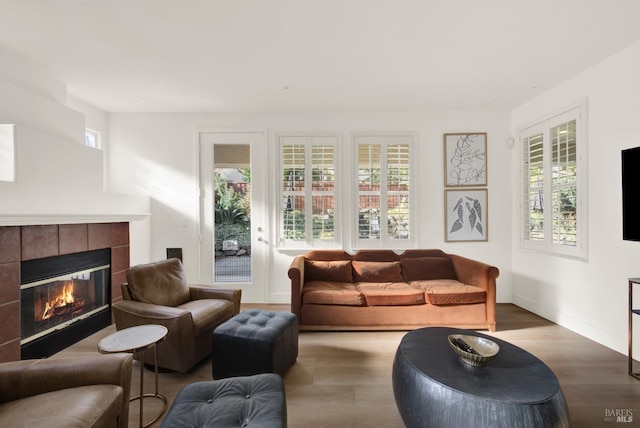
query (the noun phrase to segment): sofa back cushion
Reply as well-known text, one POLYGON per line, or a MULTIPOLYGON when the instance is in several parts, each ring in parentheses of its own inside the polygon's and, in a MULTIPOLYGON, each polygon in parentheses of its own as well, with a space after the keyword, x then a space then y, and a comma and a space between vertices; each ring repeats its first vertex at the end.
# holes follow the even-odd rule
POLYGON ((448 257, 447 253, 446 253, 439 249, 407 249, 402 253, 401 257, 404 258, 429 257, 448 257))
POLYGON ((148 264, 139 265, 131 267, 126 271, 126 275, 130 291, 133 299, 141 302, 174 307, 185 303, 190 300, 190 293, 182 265, 181 261, 176 258, 170 259, 148 264))
POLYGON ((352 261, 354 282, 374 282, 378 283, 383 282, 399 282, 403 281, 400 264, 400 261, 391 261, 387 262, 379 261, 357 261, 356 260, 352 261))
POLYGON ((440 279, 457 279, 451 260, 447 257, 417 257, 413 258, 402 258, 400 262, 403 277, 404 281, 414 281, 440 279))
POLYGON ((308 260, 321 261, 330 261, 347 260, 351 260, 352 256, 344 250, 311 250, 305 254, 304 258, 308 260))
POLYGON ((305 282, 314 281, 344 282, 349 283, 353 283, 352 266, 350 260, 321 261, 317 260, 305 260, 305 282))
POLYGON ((385 262, 396 261, 400 260, 400 256, 396 252, 392 250, 374 249, 364 249, 356 252, 353 256, 353 261, 368 261, 385 262))

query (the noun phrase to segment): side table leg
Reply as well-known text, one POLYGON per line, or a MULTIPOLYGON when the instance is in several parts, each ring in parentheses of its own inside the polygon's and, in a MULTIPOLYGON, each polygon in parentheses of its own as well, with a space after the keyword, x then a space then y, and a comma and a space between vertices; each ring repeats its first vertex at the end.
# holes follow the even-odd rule
POLYGON ((159 384, 158 375, 159 370, 157 360, 157 344, 153 344, 154 348, 154 358, 155 392, 144 394, 144 375, 145 367, 143 359, 144 357, 143 353, 147 348, 137 351, 139 352, 140 366, 140 395, 133 397, 129 401, 140 400, 140 410, 139 427, 144 428, 148 427, 160 419, 160 418, 167 408, 167 398, 159 393, 159 384), (145 397, 150 398, 156 398, 162 401, 163 407, 154 418, 146 423, 144 421, 144 416, 143 412, 144 408, 143 403, 145 397))
POLYGON ((139 427, 142 428, 144 427, 143 416, 143 405, 144 399, 143 386, 144 372, 143 351, 139 351, 140 371, 140 399, 139 397, 140 404, 139 427))
POLYGON ((155 374, 155 396, 157 397, 159 396, 158 379, 158 372, 157 353, 157 345, 158 344, 154 345, 154 354, 155 374))
POLYGON ((154 396, 159 399, 163 401, 163 406, 156 418, 149 422, 147 425, 148 426, 152 424, 158 420, 164 413, 167 408, 167 400, 165 396, 159 394, 158 371, 158 361, 157 363, 158 352, 157 347, 158 343, 155 343, 154 345, 155 381, 155 392, 154 396))

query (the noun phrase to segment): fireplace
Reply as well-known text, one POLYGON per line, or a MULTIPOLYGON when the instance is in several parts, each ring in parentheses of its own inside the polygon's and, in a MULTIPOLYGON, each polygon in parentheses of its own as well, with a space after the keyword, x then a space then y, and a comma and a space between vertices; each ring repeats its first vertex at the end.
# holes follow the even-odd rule
POLYGON ((45 358, 94 333, 110 325, 111 319, 110 311, 111 299, 110 281, 111 275, 111 248, 24 261, 21 266, 20 304, 21 359, 38 358, 45 358))

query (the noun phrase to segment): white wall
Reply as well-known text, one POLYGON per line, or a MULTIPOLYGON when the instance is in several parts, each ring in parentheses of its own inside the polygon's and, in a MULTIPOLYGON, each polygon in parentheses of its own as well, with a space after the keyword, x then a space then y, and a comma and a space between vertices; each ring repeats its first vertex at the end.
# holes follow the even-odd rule
MULTIPOLYGON (((268 129, 269 173, 270 186, 275 186, 276 147, 274 141, 275 132, 342 132, 346 153, 351 153, 351 132, 390 131, 417 132, 419 141, 415 195, 418 203, 419 248, 440 248, 448 252, 460 254, 496 265, 502 270, 498 282, 498 300, 505 303, 511 301, 511 229, 507 226, 511 220, 511 191, 510 174, 511 150, 505 145, 509 134, 509 114, 505 112, 477 111, 429 112, 288 113, 252 114, 109 114, 109 187, 116 191, 132 191, 140 195, 150 194, 152 201, 150 261, 166 258, 166 247, 181 247, 189 281, 199 281, 198 236, 198 168, 197 133, 200 128, 268 129), (488 132, 489 222, 489 242, 444 243, 443 136, 444 132, 488 132)), ((301 252, 281 251, 271 247, 268 297, 270 302, 289 302, 289 284, 287 270, 292 257, 301 252)), ((271 197, 270 213, 274 213, 276 201, 271 197)), ((344 163, 345 172, 352 171, 351 165, 344 163)), ((274 235, 269 235, 269 242, 275 242, 274 235)), ((348 249, 350 241, 344 243, 348 249)))
MULTIPOLYGON (((578 261, 519 250, 516 210, 511 218, 514 229, 514 247, 512 263, 514 303, 620 352, 626 354, 627 338, 628 277, 640 277, 640 243, 622 241, 621 176, 621 149, 640 146, 638 135, 638 120, 640 113, 640 42, 612 57, 514 110, 511 117, 514 137, 517 128, 586 97, 588 98, 588 229, 589 253, 587 261, 578 261)), ((511 178, 514 183, 519 183, 518 160, 514 150, 511 178)), ((513 188, 513 200, 518 201, 517 184, 513 188)))
MULTIPOLYGON (((66 85, 53 79, 26 60, 12 53, 0 50, 0 60, 4 61, 0 73, 0 124, 14 124, 15 172, 15 181, 0 181, 0 225, 128 221, 135 218, 144 218, 149 211, 149 199, 138 195, 107 193, 103 191, 104 177, 104 157, 102 151, 89 148, 84 145, 86 117, 84 113, 69 107, 66 103, 66 85)), ((78 101, 77 105, 86 110, 91 121, 107 130, 105 113, 78 101)))

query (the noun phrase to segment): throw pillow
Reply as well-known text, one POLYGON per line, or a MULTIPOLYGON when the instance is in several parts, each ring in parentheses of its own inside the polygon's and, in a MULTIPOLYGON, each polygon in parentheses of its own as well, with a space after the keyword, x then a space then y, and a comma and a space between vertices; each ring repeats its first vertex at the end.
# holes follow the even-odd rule
POLYGON ((355 282, 399 282, 403 281, 401 271, 400 262, 396 261, 389 262, 371 261, 352 261, 355 282))
POLYGON ((351 262, 350 260, 329 261, 323 261, 305 260, 305 281, 319 281, 342 282, 352 283, 353 281, 351 262))
POLYGON ((400 262, 402 271, 402 276, 405 281, 432 280, 433 279, 457 279, 453 266, 449 258, 445 257, 418 257, 414 258, 402 258, 400 262))

